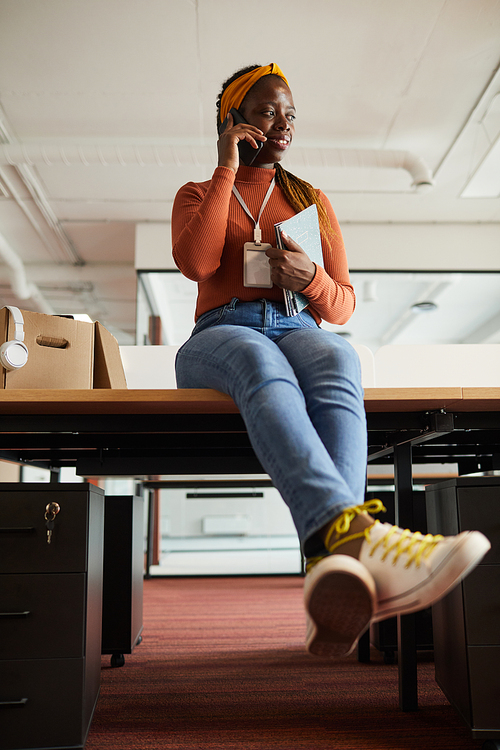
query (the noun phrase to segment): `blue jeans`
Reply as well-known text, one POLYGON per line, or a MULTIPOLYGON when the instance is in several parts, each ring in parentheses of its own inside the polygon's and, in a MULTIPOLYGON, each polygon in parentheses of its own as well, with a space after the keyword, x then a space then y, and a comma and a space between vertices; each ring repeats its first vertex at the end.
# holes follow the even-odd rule
POLYGON ((241 302, 235 298, 228 304, 200 316, 190 338, 179 350, 175 364, 178 388, 212 388, 230 395, 237 405, 244 420, 253 449, 289 508, 306 557, 315 554, 323 547, 315 533, 345 509, 364 502, 367 453, 366 421, 359 360, 354 348, 340 336, 319 327, 307 310, 294 317, 286 317, 284 304, 267 301, 241 302))

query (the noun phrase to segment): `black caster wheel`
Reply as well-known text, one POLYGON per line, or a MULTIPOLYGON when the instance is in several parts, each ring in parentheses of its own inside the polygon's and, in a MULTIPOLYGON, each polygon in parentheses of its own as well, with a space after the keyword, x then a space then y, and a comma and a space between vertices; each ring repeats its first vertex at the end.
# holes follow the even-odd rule
POLYGON ((125 658, 123 654, 113 654, 111 657, 111 666, 114 668, 118 667, 122 667, 125 663, 125 658))
POLYGON ((141 644, 143 639, 142 640, 142 636, 138 636, 140 637, 138 638, 135 645, 137 646, 141 644))
POLYGON ((498 740, 488 740, 483 743, 481 750, 500 750, 500 739, 498 740))

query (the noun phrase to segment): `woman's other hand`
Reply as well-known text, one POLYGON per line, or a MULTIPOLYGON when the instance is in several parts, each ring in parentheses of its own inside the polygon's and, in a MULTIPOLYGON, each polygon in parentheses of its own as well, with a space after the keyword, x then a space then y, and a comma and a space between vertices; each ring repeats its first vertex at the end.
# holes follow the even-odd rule
POLYGON ((282 232, 281 236, 286 247, 285 249, 275 248, 270 248, 265 252, 269 259, 271 270, 271 278, 274 284, 280 288, 298 292, 302 291, 310 284, 314 277, 316 272, 316 266, 309 258, 300 246, 286 234, 282 232))
POLYGON ((226 128, 220 135, 217 143, 218 153, 218 166, 224 166, 230 168, 236 173, 240 165, 238 143, 243 140, 247 141, 255 148, 257 148, 257 141, 265 142, 266 138, 260 129, 247 123, 241 123, 234 125, 233 115, 230 112, 227 117, 228 121, 226 128))

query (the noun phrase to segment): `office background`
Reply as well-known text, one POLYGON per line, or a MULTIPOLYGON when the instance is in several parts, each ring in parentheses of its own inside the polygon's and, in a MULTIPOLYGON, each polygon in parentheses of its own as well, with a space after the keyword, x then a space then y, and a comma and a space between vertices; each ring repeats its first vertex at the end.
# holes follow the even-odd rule
MULTIPOLYGON (((341 224, 358 299, 357 311, 345 327, 329 327, 374 351, 387 344, 500 344, 500 4, 495 0, 301 0, 253 1, 251 9, 229 0, 1 0, 0 5, 0 303, 51 314, 86 314, 101 321, 123 345, 159 343, 178 346, 190 334, 196 287, 177 272, 171 256, 170 217, 174 194, 185 181, 209 179, 216 163, 215 103, 222 81, 240 66, 277 61, 289 79, 298 113, 294 144, 283 165, 322 189, 330 199, 341 224)), ((275 556, 295 570, 300 563, 293 528, 279 498, 269 498, 231 498, 231 519, 219 528, 220 548, 256 546, 256 531, 245 520, 249 504, 259 512, 267 570, 273 570, 275 556)), ((218 535, 203 532, 203 517, 228 517, 228 500, 183 499, 183 514, 168 512, 181 506, 172 493, 162 503, 161 531, 173 558, 178 538, 195 539, 201 556, 206 536, 218 535), (204 509, 192 520, 196 505, 204 509)), ((249 559, 239 556, 239 570, 249 570, 249 559)), ((119 482, 108 491, 129 491, 119 482)))
POLYGON ((500 270, 500 5, 494 0, 322 0, 254 1, 251 12, 227 0, 1 0, 0 13, 0 302, 49 313, 85 313, 107 326, 123 344, 143 343, 148 330, 136 330, 137 269, 168 271, 146 279, 147 303, 162 320, 162 343, 180 344, 191 328, 194 288, 177 274, 170 255, 170 213, 176 190, 187 181, 209 179, 215 164, 215 100, 223 80, 242 65, 277 61, 289 78, 298 112, 295 141, 285 165, 326 192, 341 222, 358 297, 358 311, 343 332, 374 350, 385 343, 496 343, 500 341, 499 277, 488 272, 500 270), (432 302, 422 314, 413 306, 432 302))

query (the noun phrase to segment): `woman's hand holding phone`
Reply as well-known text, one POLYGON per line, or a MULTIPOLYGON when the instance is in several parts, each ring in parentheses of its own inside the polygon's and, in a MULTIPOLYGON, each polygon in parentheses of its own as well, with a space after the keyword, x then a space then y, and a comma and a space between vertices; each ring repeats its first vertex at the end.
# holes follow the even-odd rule
MULTIPOLYGON (((236 173, 240 164, 240 160, 246 163, 242 156, 243 152, 242 147, 248 144, 249 148, 246 152, 254 150, 256 155, 259 149, 259 143, 264 143, 266 138, 260 129, 245 122, 235 123, 232 112, 230 111, 220 129, 219 139, 217 144, 218 150, 218 165, 229 167, 236 173)), ((250 158, 245 161, 251 161, 250 158)))

